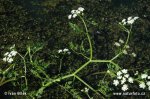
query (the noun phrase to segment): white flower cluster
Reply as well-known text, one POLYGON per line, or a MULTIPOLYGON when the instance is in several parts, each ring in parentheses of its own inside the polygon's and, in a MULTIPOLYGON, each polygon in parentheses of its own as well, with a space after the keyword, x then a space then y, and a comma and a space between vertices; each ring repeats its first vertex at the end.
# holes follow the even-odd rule
POLYGON ((124 91, 128 90, 128 84, 127 86, 126 82, 133 83, 133 78, 129 76, 131 75, 128 74, 128 70, 127 69, 123 69, 123 70, 117 72, 117 80, 116 78, 113 82, 113 85, 118 86, 120 83, 122 85, 122 89, 121 87, 122 91, 124 91))
POLYGON ((13 50, 9 52, 6 52, 4 55, 3 61, 5 62, 12 63, 13 61, 13 57, 16 56, 17 52, 18 51, 13 50))
POLYGON ((65 53, 69 54, 72 53, 68 50, 70 49, 65 48, 64 49, 60 49, 59 48, 58 53, 65 53))
POLYGON ((141 81, 139 85, 140 88, 145 89, 147 85, 149 91, 150 89, 150 76, 149 76, 146 74, 141 74, 141 79, 145 80, 143 81, 141 81))
POLYGON ((116 47, 120 47, 122 43, 123 45, 124 41, 121 39, 119 39, 119 42, 115 42, 114 44, 116 47))
POLYGON ((140 17, 133 17, 131 16, 126 19, 123 19, 121 23, 124 25, 128 25, 126 24, 131 25, 136 21, 134 20, 136 20, 140 17))
POLYGON ((90 88, 85 87, 85 88, 80 91, 87 93, 88 93, 89 89, 90 88))
MULTIPOLYGON (((124 40, 120 39, 119 38, 119 42, 115 42, 114 44, 116 47, 120 47, 122 43, 123 44, 124 44, 124 40)), ((130 47, 129 45, 126 45, 124 50, 123 51, 122 50, 123 54, 127 55, 128 54, 127 49, 131 48, 130 47)), ((131 56, 136 57, 136 54, 134 52, 130 54, 131 56)))
POLYGON ((75 18, 76 18, 78 14, 82 13, 84 10, 84 8, 82 7, 80 7, 76 10, 72 10, 70 15, 68 15, 68 19, 75 18))

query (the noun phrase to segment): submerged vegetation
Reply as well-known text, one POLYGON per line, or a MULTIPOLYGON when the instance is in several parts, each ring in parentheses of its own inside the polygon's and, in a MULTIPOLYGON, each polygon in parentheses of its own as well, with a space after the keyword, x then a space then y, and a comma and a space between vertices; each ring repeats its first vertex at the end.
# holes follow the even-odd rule
POLYGON ((135 1, 127 0, 126 1, 120 0, 78 0, 74 1, 64 0, 46 0, 42 1, 38 0, 1 0, 0 3, 0 35, 1 43, 0 51, 1 49, 0 60, 0 90, 2 99, 37 99, 35 98, 44 99, 96 99, 121 98, 132 98, 139 97, 150 98, 150 43, 150 28, 149 16, 150 10, 149 0, 139 0, 135 1))

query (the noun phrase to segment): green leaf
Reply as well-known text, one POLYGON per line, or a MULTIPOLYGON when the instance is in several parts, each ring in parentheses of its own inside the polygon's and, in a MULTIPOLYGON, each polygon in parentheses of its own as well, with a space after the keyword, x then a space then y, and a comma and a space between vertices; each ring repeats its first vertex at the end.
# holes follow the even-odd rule
POLYGON ((79 33, 83 32, 79 27, 79 26, 70 22, 69 23, 70 27, 78 34, 81 34, 79 33))

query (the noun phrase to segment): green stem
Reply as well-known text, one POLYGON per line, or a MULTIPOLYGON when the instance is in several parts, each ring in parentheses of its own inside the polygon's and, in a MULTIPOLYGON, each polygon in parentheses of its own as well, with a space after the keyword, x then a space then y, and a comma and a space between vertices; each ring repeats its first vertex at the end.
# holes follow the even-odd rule
POLYGON ((59 70, 59 74, 61 72, 62 64, 62 62, 63 56, 60 60, 59 70))
POLYGON ((0 87, 1 86, 9 82, 16 80, 14 77, 13 79, 9 79, 5 81, 0 83, 0 87))
POLYGON ((91 62, 95 63, 93 62, 100 63, 98 62, 102 63, 106 63, 111 61, 109 60, 91 60, 91 62))
POLYGON ((4 70, 3 74, 5 75, 5 73, 7 73, 11 68, 12 67, 16 65, 13 64, 11 65, 5 70, 4 70))
POLYGON ((84 64, 73 73, 75 75, 76 74, 89 64, 91 61, 89 61, 84 64))
POLYGON ((90 58, 86 56, 82 53, 76 52, 75 50, 71 49, 73 52, 79 55, 81 55, 85 58, 88 59, 90 58))
POLYGON ((119 65, 112 61, 109 62, 119 69, 121 69, 121 67, 119 65))
POLYGON ((26 70, 27 72, 26 67, 26 61, 24 57, 19 53, 18 54, 23 60, 24 67, 24 71, 25 75, 24 75, 26 87, 27 87, 28 84, 26 76, 26 70))
POLYGON ((91 40, 89 35, 88 32, 87 26, 83 18, 80 16, 80 20, 81 19, 83 23, 85 28, 86 36, 87 36, 90 48, 90 60, 92 60, 93 56, 93 50, 91 40))
POLYGON ((82 79, 76 75, 74 75, 77 79, 87 86, 89 88, 96 93, 100 95, 97 91, 84 81, 82 79))
POLYGON ((126 31, 128 34, 126 41, 122 49, 116 56, 111 59, 111 60, 115 60, 117 58, 121 55, 123 54, 123 50, 126 49, 127 44, 128 44, 131 32, 131 28, 130 31, 124 27, 126 30, 126 31))
POLYGON ((52 84, 56 82, 60 82, 61 80, 69 78, 75 75, 71 74, 68 74, 70 75, 66 75, 62 77, 60 77, 56 79, 52 80, 53 79, 49 79, 53 81, 51 81, 47 83, 43 86, 37 91, 36 96, 40 95, 38 94, 44 91, 43 90, 52 84))

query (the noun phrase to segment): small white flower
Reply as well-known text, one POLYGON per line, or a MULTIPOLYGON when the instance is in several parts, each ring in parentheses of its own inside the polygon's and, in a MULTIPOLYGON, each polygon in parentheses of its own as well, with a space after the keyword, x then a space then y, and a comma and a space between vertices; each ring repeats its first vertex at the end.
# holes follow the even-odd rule
POLYGON ((126 55, 128 54, 126 50, 122 50, 124 51, 122 53, 126 55))
POLYGON ((82 12, 84 11, 84 8, 83 7, 79 7, 78 10, 82 12))
POLYGON ((66 52, 69 54, 71 54, 71 52, 66 52))
POLYGON ((5 57, 2 59, 5 63, 7 60, 7 58, 5 57))
POLYGON ((85 89, 86 94, 89 90, 86 86, 85 89))
POLYGON ((122 76, 117 76, 118 79, 122 79, 122 76))
POLYGON ((71 19, 72 17, 72 15, 70 15, 69 14, 68 19, 71 19))
POLYGON ((77 17, 77 14, 73 14, 72 18, 73 16, 73 18, 77 17))
POLYGON ((118 47, 121 46, 120 43, 116 42, 113 44, 118 47))
POLYGON ((12 56, 10 53, 6 56, 9 58, 13 57, 12 56))
POLYGON ((80 14, 80 11, 78 10, 76 10, 76 14, 80 14))
POLYGON ((128 21, 132 19, 132 17, 128 17, 128 21))
POLYGON ((135 71, 137 72, 133 75, 138 75, 138 71, 135 71))
POLYGON ((128 22, 124 22, 123 25, 126 25, 127 23, 128 22))
POLYGON ((132 20, 127 21, 128 24, 133 24, 134 22, 133 18, 132 20))
POLYGON ((126 84, 125 83, 122 87, 122 91, 124 91, 128 90, 128 85, 126 84))
POLYGON ((117 72, 117 76, 119 76, 123 73, 120 71, 119 71, 117 72))
POLYGON ((143 79, 147 77, 148 75, 146 74, 142 74, 141 77, 143 79))
POLYGON ((149 86, 150 86, 150 82, 149 80, 146 84, 149 86))
POLYGON ((129 76, 129 74, 125 74, 124 77, 128 78, 129 76))
POLYGON ((139 86, 139 87, 144 89, 146 86, 144 82, 141 82, 139 86))
POLYGON ((9 52, 7 52, 3 55, 5 56, 8 56, 9 52))
POLYGON ((72 10, 71 12, 73 15, 76 11, 77 10, 72 10))
POLYGON ((62 50, 64 51, 62 52, 68 52, 70 50, 66 48, 62 50))
POLYGON ((119 83, 119 81, 117 80, 113 80, 113 85, 117 86, 119 83))
POLYGON ((13 58, 8 58, 7 61, 8 63, 12 63, 13 62, 13 58))
POLYGON ((132 19, 136 20, 140 17, 135 17, 132 19))
POLYGON ((119 42, 123 44, 125 42, 121 39, 119 39, 119 42))
POLYGON ((61 48, 59 51, 58 49, 58 53, 61 53, 62 52, 61 48))
POLYGON ((127 69, 123 69, 122 72, 123 73, 125 74, 129 71, 127 69))
POLYGON ((150 76, 146 77, 149 79, 150 79, 150 76))
POLYGON ((110 73, 109 69, 108 71, 107 69, 107 73, 110 73))
POLYGON ((124 76, 121 81, 121 84, 124 84, 126 82, 126 78, 124 76))
POLYGON ((133 55, 131 56, 136 57, 136 54, 134 53, 131 54, 133 55))
POLYGON ((122 22, 123 23, 127 20, 125 19, 123 19, 122 22))
POLYGON ((15 50, 11 51, 10 53, 12 56, 16 56, 17 52, 18 51, 13 51, 15 50))
POLYGON ((126 25, 126 19, 123 19, 122 22, 123 25, 126 25))
POLYGON ((128 45, 126 45, 125 48, 127 48, 127 49, 131 47, 128 45))
POLYGON ((11 50, 15 48, 15 44, 9 48, 11 50))
POLYGON ((128 78, 128 82, 133 83, 133 79, 134 78, 130 77, 128 78))

